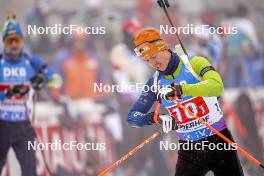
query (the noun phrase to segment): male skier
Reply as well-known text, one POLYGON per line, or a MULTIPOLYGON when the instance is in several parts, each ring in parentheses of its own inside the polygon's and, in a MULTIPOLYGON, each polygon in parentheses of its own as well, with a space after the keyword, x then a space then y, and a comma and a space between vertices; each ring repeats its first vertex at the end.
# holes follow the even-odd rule
MULTIPOLYGON (((141 127, 153 124, 157 121, 162 124, 164 133, 177 129, 179 143, 201 144, 205 141, 215 144, 228 144, 183 109, 178 107, 171 99, 176 97, 184 106, 192 111, 192 112, 212 126, 228 138, 233 140, 231 133, 227 128, 218 102, 217 97, 221 95, 223 91, 223 84, 220 76, 211 65, 206 58, 199 56, 194 56, 189 60, 184 56, 179 56, 174 52, 169 49, 166 43, 161 37, 158 31, 154 29, 144 29, 136 35, 134 42, 136 47, 134 52, 139 56, 149 65, 157 70, 155 75, 147 81, 146 85, 150 87, 152 86, 161 87, 155 93, 152 88, 147 91, 143 91, 141 95, 130 111, 127 120, 130 125, 134 127, 141 127), (167 109, 170 115, 159 115, 158 119, 154 119, 154 113, 149 111, 157 98, 161 101, 162 105, 167 109)), ((196 149, 190 150, 179 149, 175 176, 196 176, 205 175, 209 170, 213 171, 216 176, 232 175, 233 176, 243 176, 243 171, 236 151, 231 149, 227 150, 210 150, 206 147, 201 150, 196 149)))
POLYGON ((4 51, 0 55, 0 174, 5 163, 8 151, 12 147, 20 164, 22 172, 22 176, 37 176, 35 150, 28 150, 28 142, 34 143, 35 137, 34 130, 30 122, 30 116, 33 111, 33 95, 35 90, 39 90, 47 84, 51 87, 61 84, 61 78, 50 69, 43 60, 36 56, 31 56, 23 52, 23 45, 24 39, 20 25, 15 20, 15 16, 12 16, 3 24, 2 38, 4 46, 4 51))

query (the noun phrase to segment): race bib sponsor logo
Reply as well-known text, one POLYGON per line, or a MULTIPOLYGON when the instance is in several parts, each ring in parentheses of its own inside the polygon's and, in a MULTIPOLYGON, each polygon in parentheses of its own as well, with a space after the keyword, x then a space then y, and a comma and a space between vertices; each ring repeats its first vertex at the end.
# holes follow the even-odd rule
POLYGON ((4 69, 3 67, 3 75, 5 78, 14 77, 25 77, 26 75, 26 69, 22 67, 14 68, 5 67, 4 69))
MULTIPOLYGON (((193 120, 193 121, 188 122, 190 123, 180 124, 178 126, 178 130, 179 132, 183 131, 192 130, 192 131, 196 129, 202 127, 200 126, 204 127, 202 123, 197 120, 193 120)), ((206 117, 201 117, 202 120, 207 123, 209 122, 209 116, 204 116, 206 117)))

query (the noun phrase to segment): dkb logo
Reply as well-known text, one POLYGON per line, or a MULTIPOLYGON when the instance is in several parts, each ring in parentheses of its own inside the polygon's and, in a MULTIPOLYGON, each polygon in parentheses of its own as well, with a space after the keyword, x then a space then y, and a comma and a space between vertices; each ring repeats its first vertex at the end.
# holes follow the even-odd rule
POLYGON ((24 77, 26 76, 26 72, 25 68, 21 67, 15 68, 10 68, 6 67, 4 68, 3 69, 3 76, 6 77, 24 77))

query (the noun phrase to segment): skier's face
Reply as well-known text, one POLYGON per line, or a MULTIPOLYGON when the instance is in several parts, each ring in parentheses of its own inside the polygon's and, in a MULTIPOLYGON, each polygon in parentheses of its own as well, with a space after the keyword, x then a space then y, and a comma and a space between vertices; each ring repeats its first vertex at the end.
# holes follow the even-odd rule
POLYGON ((10 49, 13 50, 17 50, 22 49, 23 43, 23 38, 19 36, 15 35, 11 35, 7 37, 6 37, 4 41, 4 43, 5 47, 10 49))
MULTIPOLYGON (((143 59, 147 64, 156 69, 160 71, 164 71, 167 67, 170 60, 171 55, 169 51, 167 50, 163 50, 165 51, 157 51, 157 52, 152 54, 151 56, 147 57, 142 57, 142 61, 143 59)), ((140 51, 140 48, 145 48, 148 44, 146 43, 144 43, 140 45, 137 47, 140 51)))
POLYGON ((4 41, 5 51, 11 58, 16 60, 22 51, 23 47, 23 38, 19 36, 15 35, 11 35, 7 37, 6 38, 4 41))

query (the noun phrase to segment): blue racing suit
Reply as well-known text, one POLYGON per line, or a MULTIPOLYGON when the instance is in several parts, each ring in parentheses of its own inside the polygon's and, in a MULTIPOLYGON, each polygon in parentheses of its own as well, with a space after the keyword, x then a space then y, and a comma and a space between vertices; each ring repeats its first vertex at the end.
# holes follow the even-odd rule
POLYGON ((30 56, 26 54, 22 54, 20 58, 15 62, 11 62, 4 54, 0 54, 0 144, 0 174, 5 163, 7 154, 11 146, 12 147, 20 164, 22 172, 22 176, 37 176, 36 167, 36 159, 34 150, 28 150, 28 142, 35 142, 35 133, 30 121, 30 117, 29 117, 33 110, 33 97, 34 91, 30 84, 30 80, 37 74, 43 74, 47 81, 51 81, 54 72, 49 68, 43 60, 36 56, 30 56), (27 86, 29 90, 27 94, 23 96, 12 96, 10 97, 6 96, 7 91, 11 89, 15 85, 20 85, 27 86))

